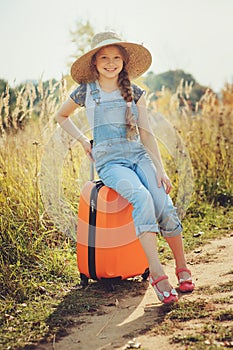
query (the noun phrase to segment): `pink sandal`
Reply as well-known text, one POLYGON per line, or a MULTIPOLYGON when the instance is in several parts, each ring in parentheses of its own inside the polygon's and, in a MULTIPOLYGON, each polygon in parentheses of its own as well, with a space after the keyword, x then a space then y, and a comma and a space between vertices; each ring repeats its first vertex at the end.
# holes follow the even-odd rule
POLYGON ((178 295, 175 289, 171 287, 172 288, 169 292, 165 291, 160 291, 156 285, 161 281, 169 278, 166 276, 162 276, 154 280, 152 276, 150 274, 149 279, 149 281, 155 291, 156 294, 159 300, 166 304, 170 304, 178 301, 178 295))
POLYGON ((195 286, 193 282, 192 283, 191 271, 189 269, 185 268, 178 268, 180 269, 176 269, 176 275, 178 279, 179 287, 180 292, 184 292, 182 293, 188 292, 192 292, 194 290, 195 286), (179 273, 181 273, 182 272, 186 272, 190 274, 190 277, 187 279, 185 279, 179 278, 179 273))

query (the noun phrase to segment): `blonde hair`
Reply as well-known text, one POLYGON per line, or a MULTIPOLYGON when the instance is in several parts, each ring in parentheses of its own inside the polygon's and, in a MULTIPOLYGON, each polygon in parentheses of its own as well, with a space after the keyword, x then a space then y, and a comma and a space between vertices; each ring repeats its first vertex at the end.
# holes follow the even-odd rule
POLYGON ((134 139, 136 134, 137 134, 137 127, 135 117, 133 113, 132 112, 131 105, 134 98, 133 92, 127 71, 124 64, 122 70, 119 75, 118 80, 118 86, 120 90, 122 96, 127 103, 125 115, 126 129, 126 136, 128 140, 134 139))
MULTIPOLYGON (((117 45, 110 45, 117 47, 121 53, 123 60, 123 68, 118 77, 118 86, 121 93, 121 95, 127 103, 125 115, 126 129, 126 135, 127 139, 131 140, 135 138, 135 136, 137 133, 137 126, 135 117, 133 113, 132 112, 131 105, 134 98, 133 91, 127 70, 128 56, 127 51, 122 46, 115 44, 117 45)), ((94 70, 95 74, 97 80, 98 78, 98 72, 95 64, 97 52, 92 58, 91 63, 91 68, 94 70)))

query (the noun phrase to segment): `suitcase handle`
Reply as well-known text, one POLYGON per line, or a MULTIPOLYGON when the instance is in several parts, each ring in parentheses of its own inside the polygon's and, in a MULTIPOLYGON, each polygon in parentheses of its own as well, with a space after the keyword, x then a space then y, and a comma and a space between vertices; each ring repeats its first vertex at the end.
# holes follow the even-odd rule
MULTIPOLYGON (((94 179, 94 163, 92 160, 90 163, 90 181, 93 181, 94 179)), ((93 148, 93 140, 90 140, 91 148, 93 148)))

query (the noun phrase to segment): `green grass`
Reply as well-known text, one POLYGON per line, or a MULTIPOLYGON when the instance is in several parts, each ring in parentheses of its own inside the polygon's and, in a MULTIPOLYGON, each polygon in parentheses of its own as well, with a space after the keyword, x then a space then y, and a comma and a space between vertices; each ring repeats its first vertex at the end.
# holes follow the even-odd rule
MULTIPOLYGON (((233 230, 233 222, 232 215, 233 211, 232 207, 227 207, 215 206, 207 202, 195 206, 191 206, 182 222, 183 228, 184 247, 186 252, 192 251, 198 248, 201 248, 202 245, 213 239, 220 238, 229 233, 229 231, 233 230), (201 232, 201 234, 196 236, 196 235, 201 232)), ((159 249, 161 258, 164 262, 168 259, 172 259, 172 255, 167 244, 162 237, 159 237, 159 249)))
POLYGON ((229 282, 221 283, 217 286, 203 286, 198 288, 198 291, 210 294, 211 295, 216 294, 214 293, 218 293, 231 292, 233 289, 233 281, 227 281, 229 282))
POLYGON ((179 333, 176 331, 174 335, 170 338, 171 343, 178 343, 186 346, 187 349, 197 349, 199 350, 206 349, 210 350, 215 349, 224 349, 232 346, 233 336, 233 330, 232 326, 233 316, 233 310, 218 310, 213 302, 211 305, 203 299, 200 299, 195 301, 179 302, 179 305, 174 307, 166 316, 165 321, 172 320, 176 320, 176 329, 182 330, 182 325, 178 326, 180 321, 181 325, 183 322, 195 320, 200 320, 199 327, 194 330, 196 331, 188 331, 179 333))
POLYGON ((3 350, 8 346, 12 349, 16 349, 24 346, 28 344, 32 345, 41 339, 48 340, 55 334, 57 339, 66 334, 65 328, 76 324, 72 317, 78 314, 96 312, 101 301, 101 296, 90 290, 88 293, 77 289, 75 284, 65 283, 60 281, 55 281, 50 283, 43 283, 43 289, 39 290, 32 300, 28 300, 23 303, 17 303, 13 300, 9 300, 4 303, 4 313, 1 317, 1 335, 0 346, 3 350))
POLYGON ((183 322, 194 319, 204 318, 208 316, 209 315, 209 311, 207 308, 208 303, 204 300, 200 299, 192 302, 188 301, 181 301, 177 304, 179 305, 174 305, 174 306, 167 316, 167 319, 174 320, 178 320, 183 322))
POLYGON ((185 345, 185 349, 192 350, 215 350, 220 349, 220 350, 228 348, 232 348, 233 331, 231 326, 223 325, 211 322, 207 325, 204 325, 199 331, 198 333, 193 333, 186 335, 179 334, 172 337, 171 340, 171 344, 175 343, 176 344, 180 344, 185 345))
MULTIPOLYGON (((79 281, 76 262, 75 243, 59 229, 48 215, 43 204, 39 187, 40 167, 43 151, 55 127, 53 116, 55 111, 54 98, 51 91, 51 95, 41 94, 41 104, 46 106, 46 110, 42 108, 39 119, 34 113, 32 119, 25 118, 24 130, 5 130, 0 139, 0 243, 0 346, 4 349, 19 349, 28 344, 30 346, 43 339, 64 333, 66 327, 73 324, 74 320, 71 316, 88 312, 98 312, 99 306, 103 301, 103 290, 98 293, 94 284, 88 290, 88 294, 76 288, 79 281)), ((233 193, 232 175, 233 171, 232 155, 233 151, 232 107, 227 105, 223 108, 217 103, 208 110, 208 103, 204 100, 205 108, 197 115, 191 115, 172 110, 167 116, 187 148, 192 164, 194 176, 194 190, 186 215, 183 220, 183 238, 186 252, 201 248, 204 243, 216 238, 220 238, 233 229, 232 213, 233 193)), ((77 186, 77 179, 83 181, 87 178, 85 165, 82 161, 82 151, 79 146, 68 151, 63 172, 62 191, 76 216, 78 206, 79 190, 77 186)), ((176 173, 176 164, 164 147, 162 151, 165 165, 174 185, 172 195, 176 200, 179 184, 184 178, 179 179, 176 173)), ((159 236, 159 251, 162 262, 169 260, 172 256, 164 239, 159 236)), ((22 106, 28 106, 29 94, 22 94, 22 106)), ((172 317, 188 317, 187 313, 182 316, 183 311, 178 308, 172 317)), ((5 108, 1 118, 5 120, 10 117, 9 110, 5 108)), ((233 286, 224 284, 221 290, 228 291, 233 286)), ((124 284, 123 292, 130 288, 128 284, 124 284)), ((223 314, 218 317, 231 317, 231 314, 223 314)), ((65 96, 65 91, 61 90, 61 96, 65 96)), ((166 323, 162 326, 166 334, 166 323)), ((53 159, 53 153, 58 149, 51 149, 53 159)), ((190 339, 186 342, 196 343, 190 339)), ((172 149, 176 151, 176 143, 172 149)), ((185 200, 185 192, 181 194, 185 200)))

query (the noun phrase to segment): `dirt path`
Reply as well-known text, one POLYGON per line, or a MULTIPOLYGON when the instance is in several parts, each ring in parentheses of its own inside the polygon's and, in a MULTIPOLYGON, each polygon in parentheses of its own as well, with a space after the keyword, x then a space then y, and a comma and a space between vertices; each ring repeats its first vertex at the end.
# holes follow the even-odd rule
MULTIPOLYGON (((128 342, 136 338, 135 348, 139 342, 142 350, 153 350, 157 348, 161 350, 174 349, 188 349, 180 342, 171 344, 171 338, 184 339, 191 332, 199 335, 202 329, 212 322, 217 312, 232 308, 232 288, 217 290, 216 286, 229 283, 232 279, 233 273, 233 235, 232 233, 220 240, 216 240, 191 253, 187 257, 192 270, 197 290, 192 294, 180 295, 180 303, 193 303, 193 305, 201 305, 210 314, 200 317, 196 316, 184 322, 184 316, 181 320, 178 313, 167 319, 167 314, 171 312, 171 308, 163 305, 158 301, 152 288, 145 282, 137 283, 135 290, 130 290, 127 295, 119 296, 114 292, 104 306, 96 313, 81 315, 77 320, 77 326, 67 330, 69 334, 58 341, 54 337, 53 344, 39 345, 36 350, 96 350, 125 349, 128 342), (216 302, 218 298, 222 300, 223 296, 229 302, 225 305, 221 302, 216 302)), ((164 267, 173 285, 177 284, 174 274, 173 261, 164 267)), ((225 314, 227 326, 233 327, 232 318, 227 318, 225 314)), ((209 340, 205 340, 206 347, 212 340, 212 333, 209 340)))

